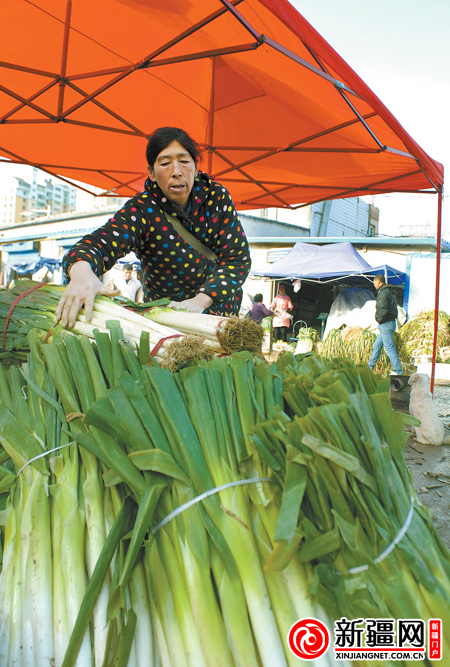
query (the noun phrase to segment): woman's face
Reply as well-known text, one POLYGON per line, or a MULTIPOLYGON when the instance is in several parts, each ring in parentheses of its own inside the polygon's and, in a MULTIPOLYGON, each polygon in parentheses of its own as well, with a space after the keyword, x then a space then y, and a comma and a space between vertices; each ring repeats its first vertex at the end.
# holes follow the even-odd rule
POLYGON ((184 206, 188 200, 191 191, 198 171, 197 167, 191 155, 178 141, 174 140, 164 149, 158 155, 153 166, 148 166, 148 172, 151 181, 156 182, 166 197, 179 205, 184 206))

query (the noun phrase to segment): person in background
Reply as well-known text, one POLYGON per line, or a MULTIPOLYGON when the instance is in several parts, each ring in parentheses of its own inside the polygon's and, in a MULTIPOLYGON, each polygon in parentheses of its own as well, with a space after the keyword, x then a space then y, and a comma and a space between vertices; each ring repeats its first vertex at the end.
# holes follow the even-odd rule
POLYGON ((374 279, 374 285, 377 290, 375 318, 378 324, 379 334, 375 341, 370 359, 368 363, 371 370, 373 370, 384 346, 393 368, 393 374, 398 375, 402 375, 402 367, 395 347, 393 334, 396 329, 396 320, 398 313, 396 298, 386 283, 383 274, 377 274, 374 279))
POLYGON ((262 303, 263 299, 263 295, 259 293, 254 296, 254 301, 251 312, 251 319, 259 324, 266 317, 273 317, 274 313, 265 307, 266 306, 262 303))
POLYGON ((278 288, 278 292, 270 306, 270 310, 274 311, 273 330, 273 337, 275 342, 280 341, 288 342, 288 331, 292 318, 289 312, 293 310, 293 305, 290 298, 285 292, 285 285, 281 283, 278 288))
POLYGON ((133 266, 130 262, 123 265, 122 276, 115 278, 109 285, 109 289, 118 289, 121 295, 135 302, 140 301, 143 295, 143 291, 141 283, 135 278, 133 278, 133 266))

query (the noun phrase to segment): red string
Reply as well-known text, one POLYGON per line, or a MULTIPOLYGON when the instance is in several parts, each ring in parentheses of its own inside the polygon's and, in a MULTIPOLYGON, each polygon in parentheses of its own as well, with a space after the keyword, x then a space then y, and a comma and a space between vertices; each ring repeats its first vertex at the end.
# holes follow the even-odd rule
POLYGON ((6 341, 6 337, 7 329, 9 322, 11 316, 15 307, 20 301, 23 298, 30 293, 46 284, 41 282, 40 284, 36 285, 28 290, 19 295, 12 303, 9 309, 6 320, 3 335, 3 347, 5 347, 6 341))
POLYGON ((169 339, 178 337, 182 337, 185 335, 183 334, 173 334, 175 335, 168 336, 160 339, 153 349, 150 354, 154 357, 165 341, 169 339))
POLYGON ((55 323, 51 328, 51 329, 49 329, 45 338, 45 342, 47 342, 52 332, 52 329, 54 329, 57 325, 57 323, 55 323))

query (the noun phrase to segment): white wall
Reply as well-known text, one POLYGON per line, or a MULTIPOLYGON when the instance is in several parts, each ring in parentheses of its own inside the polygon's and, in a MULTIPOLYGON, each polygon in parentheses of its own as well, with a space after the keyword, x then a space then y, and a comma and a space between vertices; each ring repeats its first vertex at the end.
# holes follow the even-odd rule
MULTIPOLYGON (((310 229, 311 223, 311 206, 307 206, 293 210, 292 209, 272 208, 267 209, 267 218, 271 220, 275 220, 279 222, 283 222, 303 227, 310 229)), ((243 212, 253 216, 260 217, 261 215, 261 209, 251 210, 243 212)))
MULTIPOLYGON (((436 253, 424 254, 415 253, 408 256, 408 260, 410 275, 410 279, 408 301, 408 313, 409 317, 413 316, 422 310, 433 310, 435 302, 435 293, 436 253)), ((450 281, 450 254, 441 255, 440 289, 439 302, 439 310, 443 310, 450 315, 450 291, 447 289, 450 281)))
POLYGON ((369 250, 365 251, 358 248, 358 253, 362 256, 364 260, 368 262, 370 266, 375 267, 386 264, 399 271, 406 272, 407 256, 405 253, 393 251, 373 250, 369 250))

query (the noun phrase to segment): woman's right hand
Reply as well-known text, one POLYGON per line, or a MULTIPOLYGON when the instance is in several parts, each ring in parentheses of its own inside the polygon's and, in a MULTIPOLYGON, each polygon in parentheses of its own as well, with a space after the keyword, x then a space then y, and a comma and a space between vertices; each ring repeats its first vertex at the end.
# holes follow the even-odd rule
POLYGON ((95 275, 89 263, 84 261, 78 261, 73 264, 69 270, 70 281, 61 298, 55 313, 57 319, 63 327, 68 326, 73 328, 79 311, 84 305, 87 322, 91 320, 94 300, 97 294, 112 296, 119 294, 119 290, 112 290, 104 286, 100 279, 95 275))

